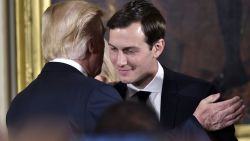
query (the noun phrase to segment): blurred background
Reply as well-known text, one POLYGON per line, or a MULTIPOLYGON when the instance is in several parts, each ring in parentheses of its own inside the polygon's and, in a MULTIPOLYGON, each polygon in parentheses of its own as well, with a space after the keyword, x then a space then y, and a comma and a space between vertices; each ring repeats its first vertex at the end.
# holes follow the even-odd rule
MULTIPOLYGON (((234 95, 239 95, 243 98, 247 106, 246 114, 237 126, 237 135, 241 137, 241 141, 245 141, 250 135, 250 128, 248 124, 250 124, 250 65, 250 0, 191 0, 187 1, 183 0, 150 0, 154 5, 159 8, 167 21, 167 29, 166 38, 167 44, 164 52, 159 61, 169 68, 195 77, 204 79, 214 83, 223 94, 225 98, 231 97, 234 95)), ((55 3, 64 0, 1 0, 0 3, 0 89, 0 128, 5 129, 5 116, 10 102, 15 95, 25 87, 39 74, 43 64, 40 47, 41 27, 41 17, 42 13, 51 3, 55 3)), ((105 12, 103 19, 105 23, 115 11, 129 0, 86 0, 100 6, 105 12)))

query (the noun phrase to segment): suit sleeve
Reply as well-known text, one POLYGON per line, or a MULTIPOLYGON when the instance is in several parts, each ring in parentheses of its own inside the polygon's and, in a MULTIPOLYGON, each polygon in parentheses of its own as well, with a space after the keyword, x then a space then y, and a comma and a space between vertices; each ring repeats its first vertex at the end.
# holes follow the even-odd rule
MULTIPOLYGON (((212 141, 238 141, 235 135, 235 130, 233 125, 230 126, 226 128, 216 131, 205 131, 205 130, 200 124, 197 119, 193 116, 191 117, 179 127, 174 129, 174 130, 178 130, 182 131, 182 135, 184 136, 188 136, 188 133, 190 134, 189 136, 191 136, 195 134, 195 130, 197 133, 201 133, 201 136, 195 136, 194 140, 202 137, 209 136, 209 137, 211 140, 212 141), (206 134, 205 136, 203 132, 206 132, 206 134), (198 127, 196 128, 191 128, 193 127, 198 127)), ((189 138, 191 137, 187 137, 189 138)))
POLYGON ((196 119, 196 118, 192 116, 191 118, 190 118, 185 122, 179 126, 173 129, 168 131, 166 134, 168 140, 171 141, 211 141, 210 138, 206 132, 200 125, 196 119))
POLYGON ((87 119, 85 120, 89 123, 85 123, 92 126, 89 126, 93 129, 86 129, 89 131, 93 131, 96 125, 96 123, 99 119, 104 111, 108 109, 110 106, 114 104, 122 101, 122 99, 118 93, 113 87, 106 85, 104 85, 92 91, 92 92, 89 96, 88 100, 87 109, 88 114, 86 116, 87 119))
POLYGON ((13 100, 11 103, 11 104, 6 115, 6 124, 8 129, 13 128, 14 128, 14 126, 18 124, 19 118, 21 118, 19 112, 22 111, 22 104, 19 103, 24 101, 25 102, 23 98, 22 100, 22 95, 18 94, 13 100))

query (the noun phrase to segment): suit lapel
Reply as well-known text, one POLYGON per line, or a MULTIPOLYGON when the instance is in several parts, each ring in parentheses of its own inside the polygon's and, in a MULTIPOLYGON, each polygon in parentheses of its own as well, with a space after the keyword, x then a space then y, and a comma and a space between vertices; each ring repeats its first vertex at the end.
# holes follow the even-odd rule
POLYGON ((124 101, 126 99, 127 85, 125 83, 119 82, 118 83, 114 85, 114 87, 119 93, 123 99, 124 101))
POLYGON ((177 86, 174 75, 175 75, 174 72, 173 72, 169 70, 165 67, 163 65, 164 71, 164 76, 162 92, 161 99, 161 112, 160 121, 163 126, 164 127, 168 129, 171 128, 175 127, 175 123, 177 106, 178 102, 177 91, 177 86))

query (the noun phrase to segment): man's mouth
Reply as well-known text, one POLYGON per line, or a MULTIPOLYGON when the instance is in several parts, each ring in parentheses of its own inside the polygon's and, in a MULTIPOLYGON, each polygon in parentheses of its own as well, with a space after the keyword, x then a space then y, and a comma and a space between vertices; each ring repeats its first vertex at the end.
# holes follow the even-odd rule
POLYGON ((128 69, 119 69, 118 71, 120 75, 127 75, 130 70, 128 69))

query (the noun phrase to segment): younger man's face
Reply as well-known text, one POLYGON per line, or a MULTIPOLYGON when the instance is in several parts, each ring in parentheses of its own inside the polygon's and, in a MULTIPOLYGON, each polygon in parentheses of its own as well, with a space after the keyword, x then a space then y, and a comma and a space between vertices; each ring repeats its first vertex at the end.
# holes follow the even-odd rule
POLYGON ((109 36, 109 52, 111 61, 115 68, 119 76, 120 80, 124 83, 130 83, 134 85, 139 88, 143 88, 152 80, 155 75, 157 71, 157 61, 154 55, 154 51, 150 50, 150 46, 145 42, 145 36, 142 30, 142 26, 138 21, 125 28, 120 28, 110 29, 109 36))

